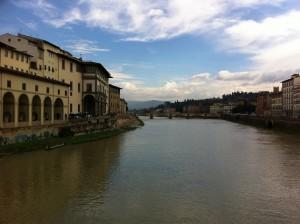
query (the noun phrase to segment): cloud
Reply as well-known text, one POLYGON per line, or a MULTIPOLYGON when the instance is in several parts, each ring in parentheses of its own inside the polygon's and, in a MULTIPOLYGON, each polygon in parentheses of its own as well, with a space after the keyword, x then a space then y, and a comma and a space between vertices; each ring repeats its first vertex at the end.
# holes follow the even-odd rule
POLYGON ((44 12, 42 15, 44 21, 56 27, 61 27, 80 22, 85 24, 91 27, 95 27, 127 35, 124 40, 145 41, 164 39, 169 39, 181 35, 201 32, 216 29, 223 27, 232 22, 234 12, 239 9, 256 7, 262 5, 268 5, 277 6, 285 0, 230 0, 203 0, 199 1, 189 0, 165 0, 167 1, 155 0, 81 0, 75 1, 71 8, 65 9, 64 11, 45 0, 34 0, 30 1, 20 0, 14 0, 15 5, 44 12))
POLYGON ((31 1, 25 0, 12 0, 11 2, 18 7, 32 10, 37 15, 43 17, 53 17, 58 16, 57 12, 58 8, 53 5, 53 4, 46 0, 29 0, 31 1))
POLYGON ((111 49, 101 48, 99 47, 97 42, 88 40, 69 40, 68 42, 69 44, 65 47, 67 48, 74 53, 81 54, 94 54, 100 52, 109 52, 110 50, 111 49))
POLYGON ((169 80, 157 87, 149 87, 143 82, 135 79, 134 77, 126 78, 122 79, 122 77, 114 83, 123 88, 122 93, 127 100, 150 100, 154 99, 161 100, 182 100, 190 98, 194 98, 201 99, 213 97, 219 97, 224 94, 236 91, 250 91, 254 92, 259 91, 272 90, 273 86, 279 86, 281 81, 287 78, 294 71, 289 71, 274 73, 264 73, 256 71, 233 72, 224 70, 217 73, 218 74, 203 73, 192 75, 186 79, 169 80))
MULTIPOLYGON (((124 41, 150 41, 165 40, 184 35, 195 35, 210 36, 212 41, 218 43, 214 45, 226 52, 242 54, 249 59, 251 63, 245 71, 232 72, 225 69, 215 74, 205 73, 190 75, 188 79, 166 80, 164 84, 157 87, 148 87, 147 84, 131 75, 126 75, 122 69, 125 65, 121 66, 114 82, 124 88, 123 92, 130 99, 166 99, 203 98, 217 96, 236 90, 251 91, 270 89, 274 85, 287 78, 290 74, 299 71, 300 45, 300 11, 296 9, 287 9, 283 12, 280 8, 281 4, 289 0, 203 0, 199 1, 191 0, 87 0, 78 0, 67 10, 63 10, 44 0, 27 1, 23 0, 14 0, 19 7, 33 8, 35 12, 41 9, 43 13, 39 13, 44 22, 56 27, 66 27, 81 23, 93 28, 97 28, 111 32, 120 34, 124 41), (264 14, 268 17, 251 18, 252 10, 262 6, 277 7, 276 14, 264 14), (242 16, 248 13, 248 16, 242 16)), ((94 53, 109 50, 100 48, 95 42, 73 42, 69 47, 76 53, 94 53)))
POLYGON ((263 71, 273 71, 297 69, 300 67, 298 60, 300 56, 300 27, 298 23, 300 20, 300 11, 292 10, 280 15, 272 17, 267 17, 260 21, 248 20, 244 21, 240 21, 232 26, 226 28, 223 37, 222 46, 227 50, 248 54, 253 62, 255 69, 263 71))

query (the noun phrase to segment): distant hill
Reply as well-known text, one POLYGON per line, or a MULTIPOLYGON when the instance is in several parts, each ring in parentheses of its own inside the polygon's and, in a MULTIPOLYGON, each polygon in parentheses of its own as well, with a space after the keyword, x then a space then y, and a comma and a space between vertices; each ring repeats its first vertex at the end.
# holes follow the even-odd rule
POLYGON ((137 109, 135 110, 145 109, 153 107, 153 108, 158 106, 165 103, 163 102, 165 101, 152 100, 150 101, 128 101, 128 109, 131 110, 137 109))

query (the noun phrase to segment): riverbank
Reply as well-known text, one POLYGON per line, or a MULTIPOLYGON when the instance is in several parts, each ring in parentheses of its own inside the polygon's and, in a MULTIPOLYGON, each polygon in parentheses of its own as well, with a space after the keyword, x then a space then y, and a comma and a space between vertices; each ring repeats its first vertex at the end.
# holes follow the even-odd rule
POLYGON ((261 128, 265 128, 283 132, 300 133, 300 121, 298 120, 291 120, 278 118, 270 117, 262 117, 247 115, 224 115, 223 114, 222 119, 233 122, 252 126, 261 128))
POLYGON ((145 124, 139 118, 132 116, 127 116, 122 118, 118 118, 117 121, 124 120, 126 117, 127 123, 121 126, 117 126, 114 128, 104 130, 100 130, 89 133, 81 133, 73 136, 59 137, 50 137, 45 139, 41 139, 32 141, 19 143, 4 145, 0 145, 0 156, 4 156, 13 154, 26 152, 45 149, 52 146, 64 144, 65 145, 72 145, 81 144, 89 142, 96 141, 108 138, 119 135, 126 132, 131 131, 143 126, 145 124))

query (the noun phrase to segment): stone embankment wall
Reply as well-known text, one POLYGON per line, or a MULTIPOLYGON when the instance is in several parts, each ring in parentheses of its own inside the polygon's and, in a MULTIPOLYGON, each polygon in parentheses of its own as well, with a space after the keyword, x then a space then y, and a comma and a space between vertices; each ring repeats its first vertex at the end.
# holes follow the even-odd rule
POLYGON ((118 128, 137 127, 138 127, 142 125, 142 123, 136 116, 128 114, 122 114, 117 116, 116 117, 116 123, 115 127, 118 128))
POLYGON ((48 126, 30 127, 14 128, 4 129, 0 129, 0 145, 3 145, 17 143, 33 141, 40 139, 45 139, 53 136, 57 136, 59 132, 60 126, 52 125, 54 126, 48 126))
POLYGON ((106 130, 111 130, 117 128, 133 128, 141 126, 141 121, 133 115, 125 114, 112 117, 106 116, 88 119, 89 120, 84 120, 72 121, 55 125, 51 125, 32 127, 15 128, 5 129, 0 129, 0 145, 13 144, 15 143, 30 142, 37 140, 47 139, 47 138, 56 136, 65 137, 72 135, 83 135, 87 134, 101 131, 106 130))
POLYGON ((263 127, 273 129, 278 129, 295 130, 300 131, 300 120, 285 119, 281 118, 271 117, 261 117, 249 115, 224 115, 221 117, 225 120, 246 124, 250 125, 263 127))

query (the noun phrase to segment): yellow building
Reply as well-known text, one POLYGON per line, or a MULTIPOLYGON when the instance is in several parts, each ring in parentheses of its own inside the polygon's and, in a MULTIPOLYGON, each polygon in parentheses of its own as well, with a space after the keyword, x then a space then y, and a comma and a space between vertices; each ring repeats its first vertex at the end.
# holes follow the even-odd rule
POLYGON ((0 123, 0 128, 24 127, 29 126, 36 126, 46 124, 60 123, 66 120, 68 115, 69 88, 68 84, 55 79, 49 78, 35 74, 30 69, 30 62, 33 55, 20 51, 13 47, 0 42, 0 112, 1 116, 0 123))
POLYGON ((109 104, 110 114, 116 114, 120 113, 120 92, 121 88, 113 85, 109 84, 109 104))
POLYGON ((24 35, 20 34, 16 35, 8 34, 0 35, 0 41, 17 49, 20 51, 29 53, 33 57, 30 57, 29 65, 29 69, 30 73, 69 84, 70 86, 69 92, 68 113, 77 113, 82 112, 82 95, 81 90, 82 86, 81 67, 81 60, 74 57, 68 52, 53 44, 45 40, 24 35))
POLYGON ((109 78, 113 78, 102 64, 73 57, 70 53, 55 45, 45 40, 24 35, 4 34, 0 36, 0 111, 0 128, 26 127, 55 124, 67 121, 70 113, 79 113, 83 112, 97 117, 109 114, 126 113, 127 104, 125 100, 120 100, 120 88, 109 84, 109 78))

